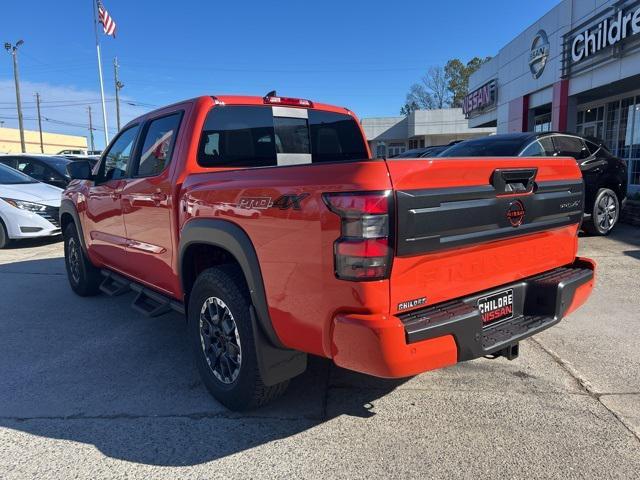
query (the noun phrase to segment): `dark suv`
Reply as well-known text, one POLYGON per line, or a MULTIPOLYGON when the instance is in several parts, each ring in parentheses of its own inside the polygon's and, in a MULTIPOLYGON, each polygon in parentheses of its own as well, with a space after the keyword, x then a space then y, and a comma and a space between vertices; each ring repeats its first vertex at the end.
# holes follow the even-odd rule
POLYGON ((600 140, 584 138, 576 135, 551 132, 539 133, 528 132, 496 135, 464 141, 449 148, 438 156, 445 157, 468 157, 485 156, 489 157, 514 156, 528 157, 545 156, 566 156, 575 158, 579 165, 585 182, 585 216, 582 229, 591 234, 606 235, 611 231, 619 219, 620 211, 626 200, 627 188, 627 166, 625 161, 613 156, 600 140))

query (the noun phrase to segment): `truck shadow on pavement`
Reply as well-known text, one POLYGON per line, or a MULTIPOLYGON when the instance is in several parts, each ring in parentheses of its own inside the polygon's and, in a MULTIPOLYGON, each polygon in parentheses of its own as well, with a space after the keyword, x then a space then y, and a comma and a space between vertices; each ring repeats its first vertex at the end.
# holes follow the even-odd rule
POLYGON ((261 409, 244 414, 229 412, 208 394, 196 371, 186 337, 186 323, 180 315, 172 314, 157 318, 146 318, 128 307, 133 296, 80 298, 74 295, 68 285, 62 259, 56 258, 0 264, 0 368, 0 426, 39 436, 93 445, 106 456, 132 462, 165 466, 194 465, 231 455, 308 430, 341 415, 370 417, 373 403, 404 382, 380 380, 342 371, 324 359, 310 358, 307 372, 293 380, 284 397, 261 409))

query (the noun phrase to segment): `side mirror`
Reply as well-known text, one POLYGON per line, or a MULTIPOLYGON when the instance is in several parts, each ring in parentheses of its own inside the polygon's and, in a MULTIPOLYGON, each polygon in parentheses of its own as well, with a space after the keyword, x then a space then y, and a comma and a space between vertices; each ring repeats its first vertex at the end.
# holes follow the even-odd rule
POLYGON ((91 164, 85 160, 80 160, 71 162, 67 166, 67 172, 71 179, 78 180, 89 180, 93 179, 92 170, 91 164))

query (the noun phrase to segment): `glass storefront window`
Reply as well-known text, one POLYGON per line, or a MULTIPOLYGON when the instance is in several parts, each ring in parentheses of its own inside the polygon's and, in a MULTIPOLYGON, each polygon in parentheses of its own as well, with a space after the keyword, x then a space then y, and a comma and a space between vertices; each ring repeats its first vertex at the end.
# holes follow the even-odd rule
POLYGON ((534 132, 546 132, 551 131, 552 122, 550 113, 536 116, 534 120, 534 132))
POLYGON ((640 96, 609 102, 605 105, 580 110, 577 116, 576 133, 585 136, 593 136, 604 139, 605 144, 614 155, 627 160, 629 172, 629 185, 640 186, 640 96))
POLYGON ((607 106, 605 137, 605 144, 614 155, 617 155, 617 148, 618 128, 620 115, 619 100, 614 102, 609 102, 607 106))
POLYGON ((594 137, 599 139, 603 139, 604 129, 604 106, 600 106, 591 108, 578 112, 577 124, 576 129, 576 133, 589 137, 594 137))
POLYGON ((621 109, 618 142, 618 155, 622 158, 629 158, 633 134, 633 121, 634 99, 633 97, 621 100, 621 109))
POLYGON ((640 95, 636 99, 636 103, 633 109, 633 131, 630 142, 631 148, 630 156, 633 158, 640 159, 640 95))

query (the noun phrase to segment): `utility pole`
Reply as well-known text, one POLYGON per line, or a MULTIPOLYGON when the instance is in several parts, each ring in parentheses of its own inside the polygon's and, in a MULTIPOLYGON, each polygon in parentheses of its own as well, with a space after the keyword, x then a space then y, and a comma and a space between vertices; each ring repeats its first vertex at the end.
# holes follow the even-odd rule
POLYGON ((20 133, 21 149, 22 153, 26 153, 26 148, 24 134, 24 130, 21 101, 19 85, 19 76, 17 56, 17 50, 25 41, 20 40, 14 45, 8 42, 4 43, 5 49, 13 56, 13 64, 16 96, 18 119, 20 133))
POLYGON ((95 151, 94 136, 93 132, 92 117, 92 112, 90 104, 88 107, 89 121, 90 142, 92 152, 93 151, 95 151))
POLYGON ((120 119, 120 108, 119 91, 125 86, 119 79, 119 66, 118 61, 116 56, 114 59, 114 68, 115 90, 116 109, 117 121, 117 130, 119 131, 121 126, 120 119))
POLYGON ((40 141, 41 153, 44 153, 43 138, 41 119, 40 100, 40 94, 36 92, 35 94, 36 100, 37 112, 40 141))

